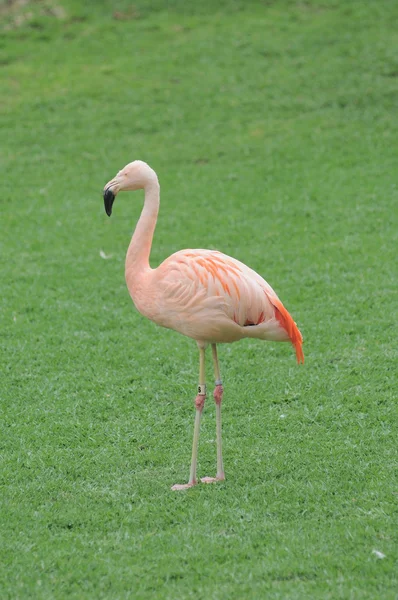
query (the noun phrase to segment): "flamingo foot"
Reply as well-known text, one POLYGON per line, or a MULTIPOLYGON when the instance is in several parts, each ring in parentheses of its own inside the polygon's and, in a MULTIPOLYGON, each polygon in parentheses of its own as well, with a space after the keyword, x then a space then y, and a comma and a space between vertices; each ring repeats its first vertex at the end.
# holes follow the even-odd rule
POLYGON ((218 475, 215 477, 207 477, 201 478, 201 482, 206 484, 215 483, 221 481, 225 481, 225 474, 223 473, 219 475, 218 475))
POLYGON ((196 485, 198 483, 195 481, 191 482, 189 482, 185 484, 176 484, 171 487, 171 490, 176 491, 180 491, 188 489, 196 485))

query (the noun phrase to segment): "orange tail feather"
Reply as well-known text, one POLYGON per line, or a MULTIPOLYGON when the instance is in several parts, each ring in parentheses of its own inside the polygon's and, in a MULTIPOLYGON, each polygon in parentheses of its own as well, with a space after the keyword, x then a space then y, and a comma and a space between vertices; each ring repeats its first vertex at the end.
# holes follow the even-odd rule
POLYGON ((297 361, 299 364, 304 362, 304 356, 302 347, 303 339, 302 335, 293 319, 280 300, 273 297, 270 299, 275 309, 275 315, 281 326, 285 329, 288 334, 293 346, 295 347, 297 361))

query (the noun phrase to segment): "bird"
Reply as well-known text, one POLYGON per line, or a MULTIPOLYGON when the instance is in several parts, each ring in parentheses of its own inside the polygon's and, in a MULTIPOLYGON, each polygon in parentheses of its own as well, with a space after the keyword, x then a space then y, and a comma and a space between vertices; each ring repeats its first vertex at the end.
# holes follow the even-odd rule
POLYGON ((211 345, 215 379, 214 397, 216 410, 217 471, 215 477, 203 477, 200 481, 204 483, 213 483, 225 480, 222 452, 221 417, 221 406, 224 392, 217 351, 217 344, 234 342, 246 338, 276 341, 290 341, 294 347, 298 363, 304 363, 303 338, 295 322, 272 288, 260 275, 240 261, 216 250, 198 249, 186 249, 178 251, 167 258, 156 268, 151 268, 149 261, 151 248, 158 215, 160 199, 160 188, 157 174, 146 162, 135 160, 121 169, 104 187, 103 196, 106 215, 111 216, 115 198, 119 192, 144 189, 144 205, 127 250, 125 265, 125 277, 128 290, 136 308, 140 313, 160 326, 174 330, 196 341, 199 351, 199 379, 195 401, 195 416, 190 473, 188 483, 173 485, 171 489, 176 491, 189 489, 197 484, 197 461, 200 423, 206 397, 205 360, 205 349, 211 345))

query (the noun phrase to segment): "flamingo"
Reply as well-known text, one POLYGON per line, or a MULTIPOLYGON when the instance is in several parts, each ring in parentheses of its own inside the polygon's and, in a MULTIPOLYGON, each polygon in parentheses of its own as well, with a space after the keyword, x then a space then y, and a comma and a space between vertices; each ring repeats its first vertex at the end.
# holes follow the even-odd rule
POLYGON ((144 189, 145 197, 143 208, 127 251, 125 266, 125 276, 128 289, 137 310, 143 315, 161 326, 172 329, 195 340, 199 349, 199 382, 195 403, 195 416, 190 473, 188 483, 173 485, 171 490, 185 490, 197 484, 197 459, 200 424, 206 396, 205 363, 205 348, 211 344, 215 378, 214 398, 216 407, 217 472, 215 477, 205 477, 200 480, 205 484, 225 480, 222 452, 221 421, 221 409, 223 389, 217 352, 217 344, 234 342, 244 338, 279 341, 290 341, 294 346, 298 363, 303 363, 302 336, 296 324, 272 288, 261 276, 241 262, 218 251, 202 249, 188 249, 177 251, 153 270, 149 263, 150 252, 159 209, 160 187, 156 173, 147 163, 137 160, 128 164, 111 180, 105 185, 103 195, 106 214, 110 217, 115 197, 119 192, 144 189))

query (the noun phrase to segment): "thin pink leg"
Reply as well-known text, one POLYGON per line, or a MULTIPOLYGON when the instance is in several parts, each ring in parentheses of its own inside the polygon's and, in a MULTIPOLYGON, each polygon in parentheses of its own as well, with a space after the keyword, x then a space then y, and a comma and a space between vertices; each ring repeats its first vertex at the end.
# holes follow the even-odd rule
POLYGON ((205 364, 205 352, 204 348, 199 348, 200 352, 200 359, 199 392, 195 399, 195 404, 196 410, 193 440, 192 451, 191 466, 189 480, 187 484, 174 484, 171 489, 174 491, 184 490, 192 487, 197 484, 196 472, 197 466, 197 460, 199 436, 201 416, 203 411, 206 395, 205 376, 204 372, 205 364))
POLYGON ((218 362, 216 345, 212 343, 213 360, 216 379, 216 386, 213 394, 216 406, 216 426, 217 448, 217 472, 216 477, 205 477, 200 480, 204 483, 212 483, 225 480, 225 476, 222 455, 222 439, 221 416, 221 407, 223 394, 223 390, 218 362))

